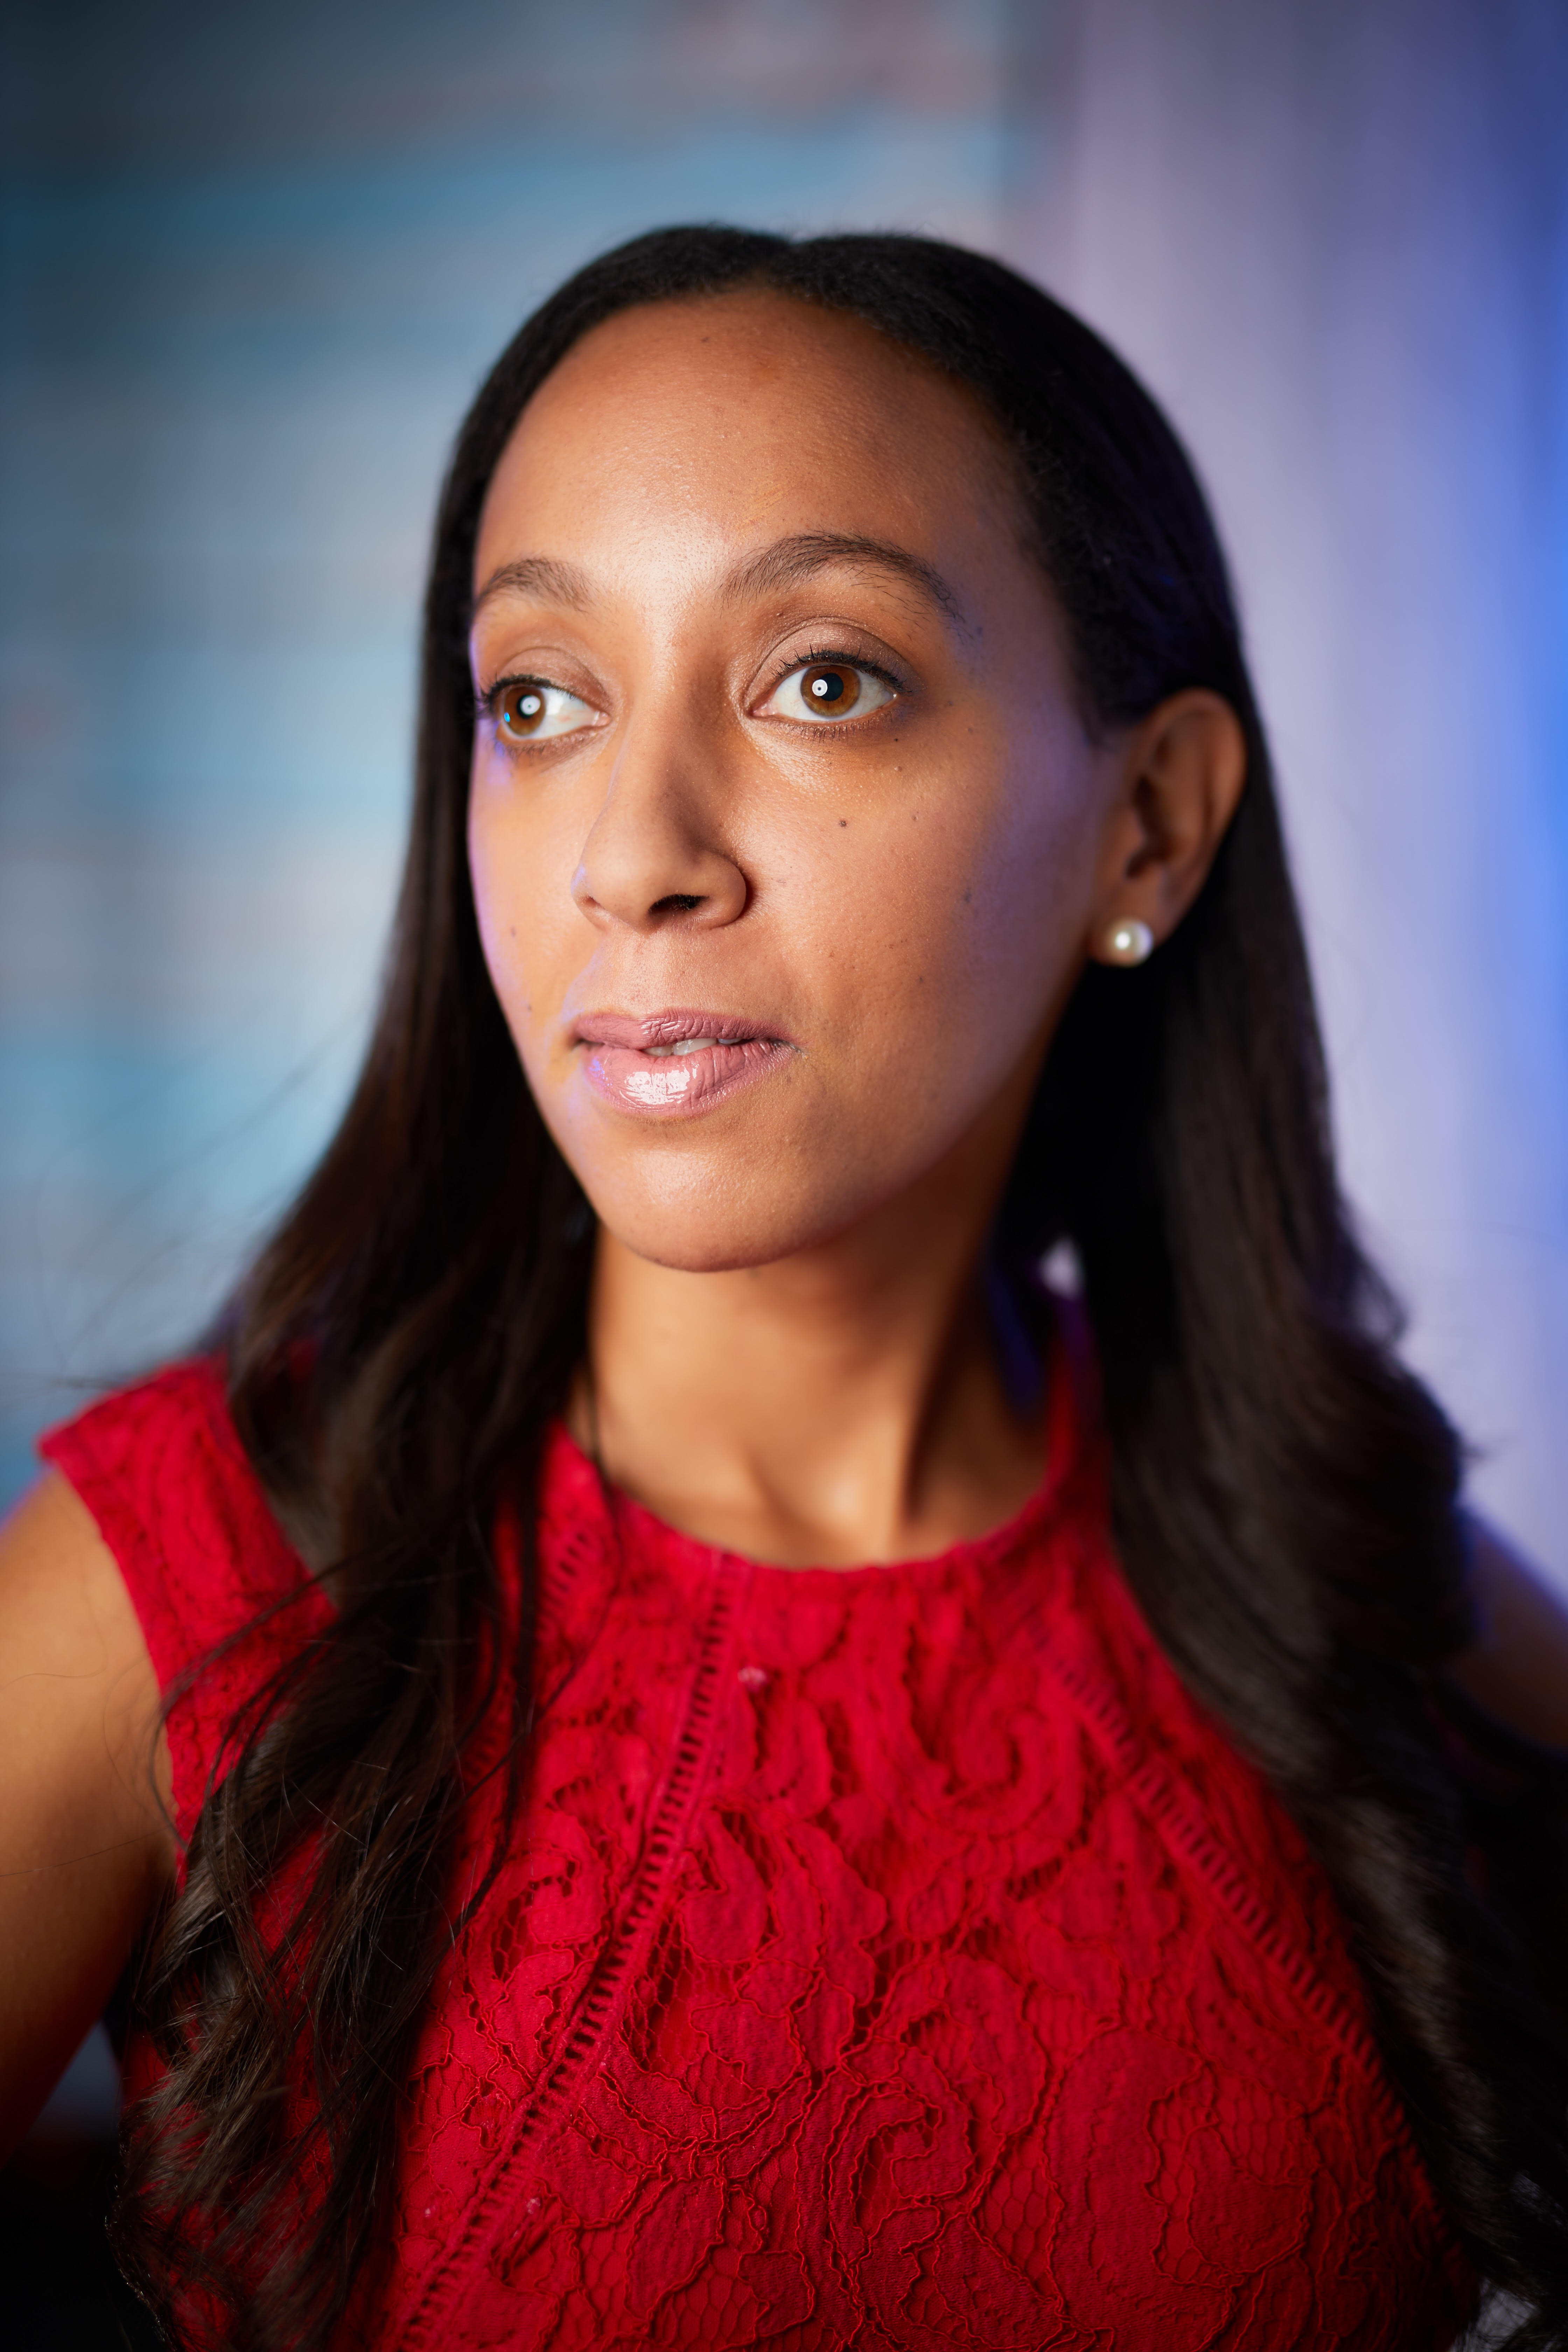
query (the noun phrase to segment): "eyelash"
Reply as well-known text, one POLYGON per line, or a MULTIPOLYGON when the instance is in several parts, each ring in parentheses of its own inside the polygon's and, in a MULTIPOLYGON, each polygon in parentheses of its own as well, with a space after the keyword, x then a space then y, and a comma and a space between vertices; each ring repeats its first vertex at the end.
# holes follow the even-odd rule
POLYGON ((837 664, 859 669, 877 678, 896 694, 902 695, 908 691, 906 682, 886 667, 858 654, 837 647, 814 646, 805 652, 793 654, 774 673, 767 688, 768 697, 775 693, 784 681, 796 671, 816 664, 837 664))
POLYGON ((489 688, 477 692, 475 701, 475 718, 499 719, 499 699, 508 689, 521 687, 566 690, 560 688, 556 681, 531 673, 510 673, 498 677, 489 688))
MULTIPOLYGON (((775 669, 765 692, 770 698, 792 674, 814 664, 839 664, 862 670, 879 680, 896 695, 907 694, 906 682, 884 665, 837 646, 814 645, 805 651, 793 654, 775 669)), ((560 688, 557 681, 531 673, 505 674, 476 696, 475 719, 488 719, 499 724, 499 698, 510 688, 527 687, 569 691, 560 688)))

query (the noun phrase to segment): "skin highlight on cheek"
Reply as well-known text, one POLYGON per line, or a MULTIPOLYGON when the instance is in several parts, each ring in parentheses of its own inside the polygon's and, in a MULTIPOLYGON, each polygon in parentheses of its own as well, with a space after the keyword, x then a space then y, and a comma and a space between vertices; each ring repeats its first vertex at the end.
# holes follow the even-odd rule
POLYGON ((469 847, 481 933, 496 988, 543 1117, 606 1228, 637 1255, 697 1272, 770 1262, 835 1241, 942 1170, 977 1133, 992 1138, 971 1213, 983 1220, 1000 1188, 1049 1034, 1089 950, 1119 773, 1084 733, 1054 599, 1021 544, 1015 489, 993 428, 969 396, 858 321, 748 293, 626 313, 587 335, 529 404, 491 483, 478 544, 473 655, 478 698, 469 847), (567 712, 562 732, 519 738, 515 712, 567 712))

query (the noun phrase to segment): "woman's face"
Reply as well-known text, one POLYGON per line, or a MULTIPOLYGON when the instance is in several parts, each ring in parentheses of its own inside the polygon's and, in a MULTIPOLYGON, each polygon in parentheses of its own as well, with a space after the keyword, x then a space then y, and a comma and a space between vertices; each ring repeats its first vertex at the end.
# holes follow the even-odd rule
POLYGON ((1001 1181, 1045 1048, 1104 908, 1112 765, 1088 740, 1071 692, 1062 625, 1022 539, 1021 509, 1000 441, 969 396, 868 325, 763 291, 641 308, 600 326, 576 346, 527 406, 489 490, 477 551, 472 659, 479 702, 468 830, 485 957, 538 1106, 605 1226, 636 1253, 700 1272, 767 1263, 841 1234, 919 1186, 1001 1181))

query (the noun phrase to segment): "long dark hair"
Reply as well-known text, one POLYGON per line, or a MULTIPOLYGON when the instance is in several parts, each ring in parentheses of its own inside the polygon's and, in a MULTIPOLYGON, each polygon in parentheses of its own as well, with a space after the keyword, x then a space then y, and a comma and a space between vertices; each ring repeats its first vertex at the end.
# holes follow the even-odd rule
MULTIPOLYGON (((627 307, 755 284, 863 318, 980 395, 1013 446, 1041 561, 1067 615, 1085 716, 1110 729, 1193 686, 1225 696, 1245 728, 1250 768, 1240 808, 1194 911, 1142 971, 1087 972, 1051 1051, 1002 1215, 1003 1244, 1020 1265, 1066 1235, 1079 1252, 1101 1368, 1117 1542, 1143 1608, 1178 1669, 1273 1780, 1327 1867, 1364 1975, 1383 2052, 1434 2179, 1480 2273, 1521 2299, 1518 2349, 1568 2346, 1568 2071, 1500 1910, 1476 1892, 1466 1797, 1446 1758, 1441 1667, 1468 1631, 1458 1444, 1440 1410, 1394 1358, 1393 1311, 1352 1234, 1332 1171, 1321 1039, 1262 734, 1220 548, 1189 462, 1157 409, 1117 357, 1071 314, 998 263, 922 238, 848 235, 799 242, 713 226, 648 235, 583 269, 530 320, 494 368, 460 433, 440 504, 426 612, 416 811, 392 952, 364 1069, 334 1141, 225 1316, 234 1420, 280 1518, 331 1580, 340 1611, 235 1732, 235 1760, 200 1814, 184 1888, 158 1930, 137 1993, 169 2071, 131 2129, 118 2240, 161 2314, 193 2286, 215 2298, 238 2347, 325 2344, 376 2246, 414 2040, 442 1951, 486 1891, 453 1919, 443 1870, 478 1730, 492 1712, 507 1618, 489 1541, 500 1496, 529 1486, 583 1346, 593 1221, 526 1088, 482 961, 465 857, 465 805, 474 710, 465 648, 477 523, 490 475, 528 397, 585 331, 627 307), (300 2042, 310 2050, 319 2109, 303 2139, 288 2137, 279 2092, 300 2042), (307 1864, 286 1943, 261 1921, 265 1893, 289 1855, 307 1864), (297 2181, 326 2181, 310 2221, 298 2221, 297 2181)), ((526 1658, 510 1734, 501 1841, 516 1815, 528 1743, 526 1658)))

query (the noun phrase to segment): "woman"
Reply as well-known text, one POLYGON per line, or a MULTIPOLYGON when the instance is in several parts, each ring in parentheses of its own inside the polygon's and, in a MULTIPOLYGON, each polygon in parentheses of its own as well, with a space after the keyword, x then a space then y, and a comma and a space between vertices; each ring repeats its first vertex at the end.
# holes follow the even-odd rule
POLYGON ((1457 1512, 1457 1441, 1391 1350, 1389 1307, 1350 1234, 1332 1180, 1310 993, 1259 728, 1218 548, 1188 465, 1149 399, 1089 331, 1000 266, 919 239, 784 240, 718 229, 657 234, 585 269, 526 325, 478 398, 446 485, 430 581, 415 830, 381 1018, 339 1136, 226 1316, 217 1353, 98 1407, 47 1444, 55 1465, 8 1535, 0 1643, 22 1670, 10 1731, 8 2110, 22 2122, 132 1955, 121 2248, 181 2340, 258 2345, 1435 2346, 1451 2341, 1488 2278, 1520 2300, 1519 2346, 1568 2346, 1568 2069, 1525 1966, 1552 1759, 1516 1733, 1568 1742, 1555 1612, 1457 1512), (1042 1291, 1033 1271, 1063 1243, 1083 1269, 1081 1309, 1042 1291))

